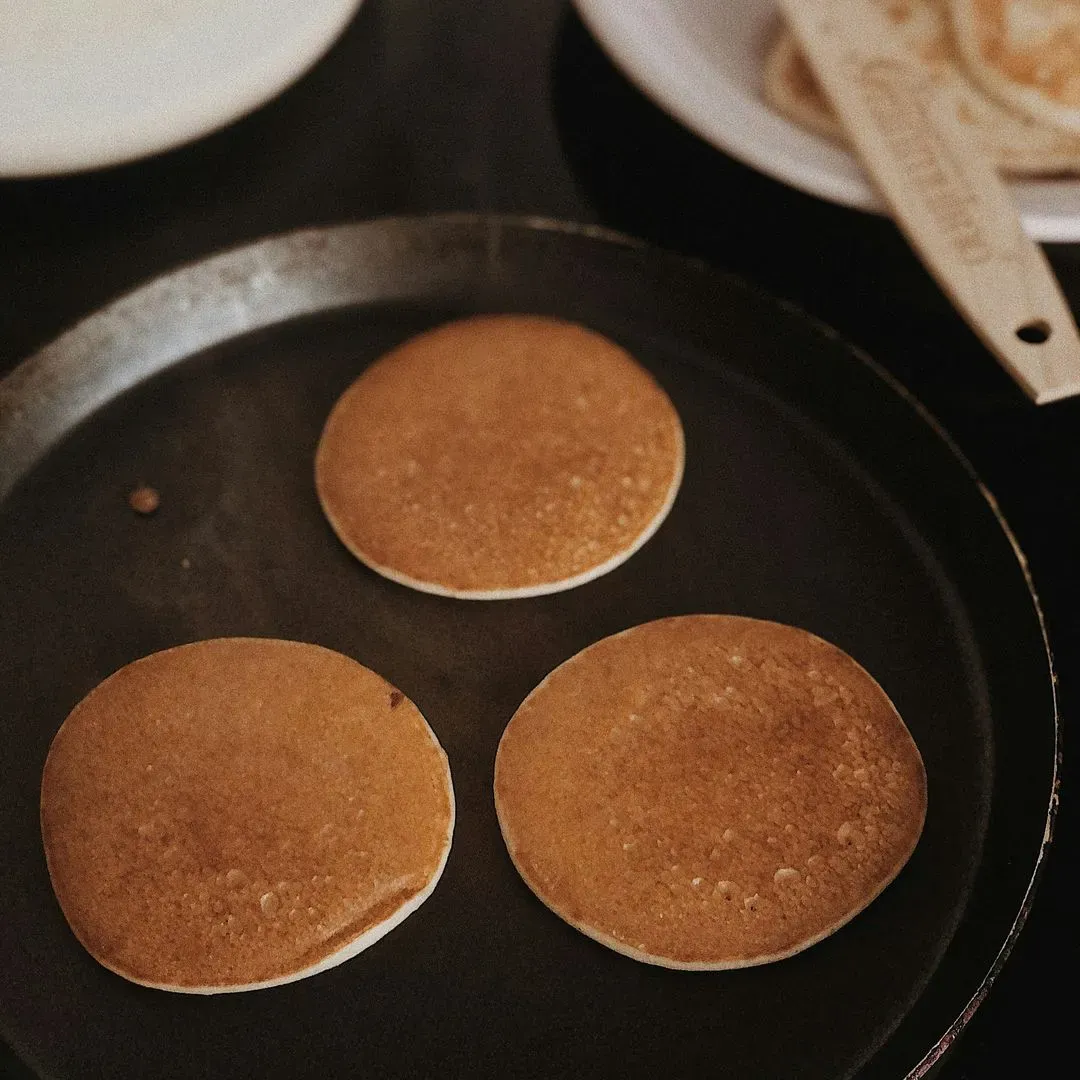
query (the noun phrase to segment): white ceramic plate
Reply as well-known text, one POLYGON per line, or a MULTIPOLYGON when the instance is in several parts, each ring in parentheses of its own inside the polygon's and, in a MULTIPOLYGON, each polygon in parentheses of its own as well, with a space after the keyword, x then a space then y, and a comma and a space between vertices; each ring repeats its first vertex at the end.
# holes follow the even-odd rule
MULTIPOLYGON (((575 0, 579 13, 598 41, 633 82, 678 120, 714 146, 777 179, 809 193, 844 205, 881 212, 881 205, 853 155, 822 138, 804 131, 771 110, 762 99, 763 60, 778 18, 773 0, 575 0)), ((1026 229, 1034 238, 1045 241, 1080 241, 1080 180, 1015 181, 1011 186, 1026 229)))
POLYGON ((220 127, 268 100, 302 75, 331 46, 362 0, 0 0, 0 176, 31 176, 70 172, 128 161, 181 144, 220 127))

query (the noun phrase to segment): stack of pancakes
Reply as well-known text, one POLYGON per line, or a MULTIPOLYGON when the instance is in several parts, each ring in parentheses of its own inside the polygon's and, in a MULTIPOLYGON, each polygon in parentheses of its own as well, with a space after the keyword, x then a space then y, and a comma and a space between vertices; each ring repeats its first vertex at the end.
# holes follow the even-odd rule
MULTIPOLYGON (((1005 175, 1040 176, 1080 172, 1080 2, 1076 0, 876 0, 903 40, 926 67, 934 81, 954 101, 957 118, 972 131, 985 153, 1005 175)), ((789 31, 782 27, 766 60, 765 97, 776 109, 804 127, 843 143, 847 139, 789 31)))

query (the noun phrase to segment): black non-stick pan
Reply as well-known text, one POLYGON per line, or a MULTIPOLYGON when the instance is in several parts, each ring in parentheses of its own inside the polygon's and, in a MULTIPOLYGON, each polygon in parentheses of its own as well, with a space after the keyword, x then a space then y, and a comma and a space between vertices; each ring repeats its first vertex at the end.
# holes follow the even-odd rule
POLYGON ((1052 821, 1058 733, 1050 665, 1036 601, 1017 551, 990 498, 942 432, 882 372, 804 316, 709 268, 605 235, 538 222, 453 217, 383 221, 301 232, 228 253, 160 279, 95 315, 19 367, 0 388, 0 1032, 45 1077, 658 1077, 818 1078, 918 1076, 941 1056, 985 992, 1023 922, 1052 821), (659 616, 702 611, 746 614, 800 625, 840 645, 874 674, 897 705, 923 752, 930 782, 927 828, 909 865, 875 903, 837 934, 791 960, 739 972, 685 973, 646 966, 609 951, 560 922, 519 881, 500 839, 491 794, 493 757, 502 729, 522 698, 556 665, 597 638, 659 616), (38 831, 38 784, 49 741, 68 711, 94 684, 133 658, 183 641, 234 633, 316 641, 355 657, 399 686, 422 708, 449 754, 459 804, 455 840, 443 881, 420 911, 359 957, 320 976, 268 991, 206 998, 140 989, 98 966, 70 934, 50 890, 38 831), (511 602, 464 602, 416 593, 371 574, 341 547, 320 513, 312 482, 313 447, 332 402, 370 361, 406 337, 451 317, 481 311, 545 312, 583 322, 621 342, 655 373, 680 411, 687 435, 686 479, 670 517, 643 550, 611 574, 565 594, 511 602), (131 512, 125 497, 144 482, 160 490, 161 508, 149 518, 131 512))

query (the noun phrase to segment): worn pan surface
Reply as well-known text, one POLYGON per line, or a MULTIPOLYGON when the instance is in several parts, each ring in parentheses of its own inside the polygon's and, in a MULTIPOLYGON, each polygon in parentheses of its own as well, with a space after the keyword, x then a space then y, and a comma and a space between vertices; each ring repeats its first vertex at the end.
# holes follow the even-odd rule
POLYGON ((985 991, 1024 918, 1052 819, 1057 725, 1050 666, 1035 598, 1003 521, 947 438, 872 365, 808 319, 714 270, 608 236, 539 222, 453 217, 391 220, 291 234, 217 257, 154 282, 92 317, 18 368, 0 389, 0 1031, 44 1077, 602 1076, 895 1077, 920 1073, 941 1055, 985 991), (491 797, 492 760, 502 728, 523 697, 553 667, 593 640, 649 618, 698 611, 732 612, 796 623, 838 643, 878 677, 914 732, 929 770, 929 814, 922 842, 895 884, 848 927, 802 955, 760 969, 700 974, 646 967, 607 950, 561 923, 520 882, 502 846, 491 797), (38 781, 50 738, 73 704, 102 678, 133 658, 183 641, 225 634, 273 635, 317 642, 356 657, 400 686, 424 711, 450 756, 458 799, 457 834, 443 881, 425 907, 359 958, 311 980, 257 993, 203 999, 141 989, 99 968, 70 935, 49 888, 38 831, 38 781), (312 451, 330 404, 368 362, 405 337, 450 317, 480 311, 542 311, 585 322, 625 344, 658 376, 682 414, 687 436, 686 481, 668 521, 641 552, 613 573, 567 594, 512 602, 459 602, 410 591, 373 575, 348 555, 321 516, 312 485, 312 451), (163 503, 152 518, 131 513, 125 495, 140 482, 158 488, 163 503))

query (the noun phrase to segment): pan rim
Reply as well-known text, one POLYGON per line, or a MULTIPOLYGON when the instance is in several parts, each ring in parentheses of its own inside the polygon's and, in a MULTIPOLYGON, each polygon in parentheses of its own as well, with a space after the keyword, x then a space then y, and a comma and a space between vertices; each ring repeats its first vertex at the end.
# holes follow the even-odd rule
MULTIPOLYGON (((934 1068, 958 1038, 992 989, 1029 916, 1053 838, 1057 817, 1062 765, 1062 725, 1057 688, 1057 676, 1045 616, 1026 556, 992 492, 950 434, 924 404, 871 356, 799 305, 771 293, 755 283, 696 258, 655 246, 647 241, 603 226, 536 215, 453 212, 434 214, 389 215, 297 229, 234 245, 175 267, 127 291, 77 322, 18 364, 0 382, 0 503, 53 445, 51 437, 34 445, 21 459, 12 451, 34 426, 35 408, 17 404, 29 395, 40 413, 47 406, 53 369, 75 342, 107 332, 110 319, 161 291, 167 291, 198 272, 257 257, 270 248, 296 242, 327 243, 350 234, 388 230, 414 231, 465 228, 476 230, 496 254, 503 232, 562 234, 652 255, 729 282, 761 301, 777 305, 855 358, 897 396, 930 428, 976 488, 1013 551, 1036 616, 1049 675, 1053 728, 1051 781, 1042 839, 1016 915, 990 966, 964 1007, 906 1076, 906 1080, 919 1080, 934 1068)), ((273 326, 306 315, 332 311, 335 305, 324 302, 231 330, 224 336, 231 339, 257 328, 273 326)), ((112 386, 103 394, 106 401, 172 365, 167 358, 121 387, 112 386)), ((63 422, 65 432, 94 411, 101 402, 92 402, 77 420, 63 422)), ((16 1047, 0 1017, 0 1034, 9 1045, 16 1047)), ((33 1059, 16 1050, 27 1064, 33 1059)))

